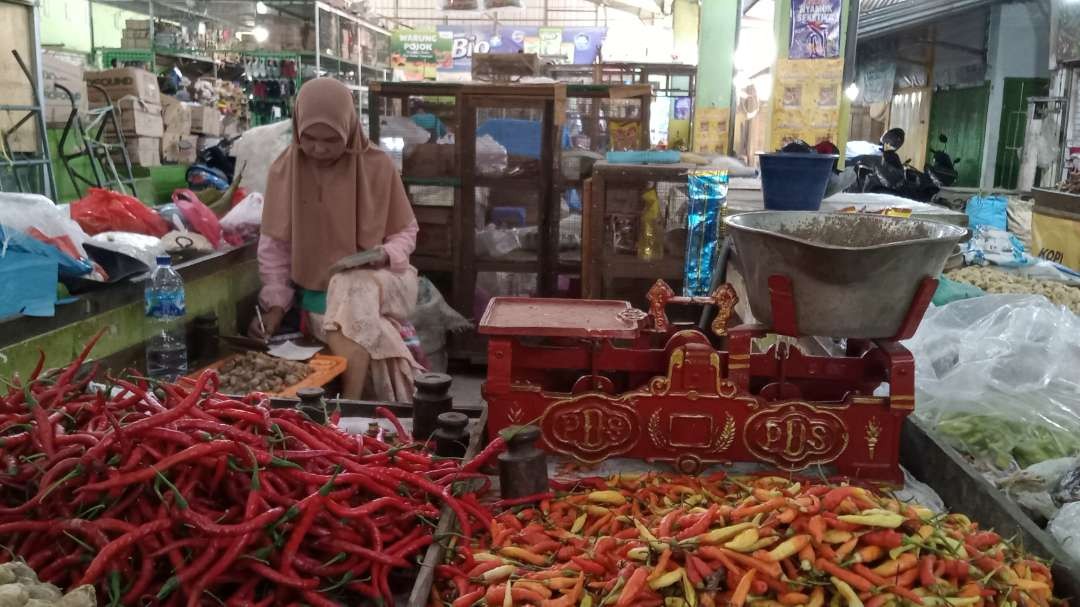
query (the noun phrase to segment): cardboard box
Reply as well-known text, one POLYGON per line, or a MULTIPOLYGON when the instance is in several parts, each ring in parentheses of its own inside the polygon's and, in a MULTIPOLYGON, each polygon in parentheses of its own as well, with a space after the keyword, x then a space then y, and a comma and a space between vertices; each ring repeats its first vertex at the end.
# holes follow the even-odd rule
POLYGON ((220 136, 222 127, 220 112, 215 108, 199 105, 189 104, 191 112, 191 132, 197 134, 209 136, 220 136))
POLYGON ((425 143, 407 147, 404 151, 404 162, 403 173, 409 177, 424 178, 436 178, 450 176, 456 172, 456 164, 455 145, 425 143))
POLYGON ((179 101, 174 97, 166 95, 162 95, 162 116, 164 128, 164 134, 178 136, 191 134, 192 120, 191 110, 189 106, 179 101))
MULTIPOLYGON (((104 88, 114 103, 122 98, 131 96, 153 105, 161 105, 160 93, 155 75, 139 68, 122 68, 106 70, 85 72, 84 79, 88 85, 96 85, 104 88)), ((93 86, 89 86, 88 95, 89 102, 91 107, 102 107, 107 103, 103 94, 93 86)))
POLYGON ((42 54, 42 67, 45 117, 47 125, 62 125, 66 123, 72 107, 71 100, 66 93, 55 87, 58 84, 70 90, 75 98, 75 105, 81 115, 85 115, 88 111, 87 88, 83 78, 85 70, 85 58, 82 54, 50 50, 44 50, 42 54))
POLYGON ((1041 258, 1067 266, 1075 270, 1080 269, 1080 195, 1036 188, 1034 192, 1035 202, 1032 215, 1032 252, 1041 258))
POLYGON ((198 140, 197 136, 191 135, 179 135, 166 133, 161 142, 162 148, 162 162, 169 163, 184 164, 188 165, 195 164, 197 159, 197 146, 198 140))
POLYGON ((126 36, 121 39, 121 48, 128 49, 148 50, 152 47, 150 38, 130 38, 126 36))
POLYGON ((160 106, 147 103, 129 97, 122 99, 116 103, 116 109, 120 126, 126 138, 137 137, 161 138, 164 132, 162 116, 162 110, 160 106))
POLYGON ((160 166, 161 162, 161 139, 149 137, 138 137, 126 140, 126 146, 128 154, 132 164, 136 166, 147 167, 153 167, 160 166))
POLYGON ((224 137, 234 137, 239 135, 242 132, 241 121, 237 116, 228 116, 222 119, 222 124, 221 135, 224 137))
POLYGON ((128 30, 144 31, 148 34, 151 27, 151 21, 148 19, 127 19, 125 23, 125 29, 128 30))

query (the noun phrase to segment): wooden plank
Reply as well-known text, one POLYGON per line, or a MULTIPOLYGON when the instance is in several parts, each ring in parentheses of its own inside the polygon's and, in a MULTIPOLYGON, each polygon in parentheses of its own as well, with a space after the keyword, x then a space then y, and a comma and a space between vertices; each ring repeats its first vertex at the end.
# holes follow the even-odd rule
POLYGON ((584 179, 582 190, 581 248, 581 280, 583 297, 589 298, 594 271, 593 266, 594 246, 602 245, 599 240, 594 242, 592 235, 592 222, 595 216, 591 211, 593 203, 593 178, 584 179))
POLYGON ((474 317, 473 305, 477 278, 475 234, 476 182, 475 166, 476 160, 476 108, 473 103, 473 97, 463 95, 458 98, 460 113, 458 140, 459 175, 462 180, 460 209, 457 218, 457 248, 455 254, 459 263, 454 282, 454 304, 459 313, 468 318, 474 317))
POLYGON ((913 475, 935 490, 950 509, 960 512, 979 522, 981 527, 994 530, 1004 537, 1017 537, 1017 543, 1036 556, 1052 561, 1055 596, 1080 598, 1080 565, 1073 560, 1049 534, 1040 528, 1023 513, 1017 505, 994 487, 960 454, 937 437, 913 416, 908 416, 901 433, 901 464, 913 475))
MULTIPOLYGON (((456 518, 452 510, 444 505, 440 514, 440 520, 434 534, 435 541, 430 545, 423 561, 408 601, 408 607, 426 607, 434 580, 436 568, 444 559, 446 552, 446 546, 442 540, 448 541, 455 536, 450 535, 457 523, 456 518)), ((487 423, 487 411, 485 407, 477 423, 472 424, 470 441, 466 451, 464 461, 469 461, 479 452, 487 423)), ((477 481, 469 481, 469 491, 476 487, 477 481)))
POLYGON ((541 296, 554 296, 558 277, 555 271, 559 249, 559 236, 560 204, 554 185, 554 175, 556 140, 559 131, 556 127, 555 116, 555 100, 549 100, 544 104, 542 130, 540 168, 540 179, 541 195, 538 216, 538 227, 541 238, 539 256, 539 288, 541 296))
MULTIPOLYGON (((12 53, 13 50, 17 51, 29 68, 33 71, 36 51, 32 45, 32 9, 25 5, 6 2, 0 2, 0 54, 0 105, 11 105, 30 106, 36 103, 33 89, 12 53)), ((10 151, 32 153, 40 152, 36 117, 32 117, 11 133, 9 141, 10 151)), ((0 111, 0 132, 10 129, 27 115, 27 111, 0 111)))

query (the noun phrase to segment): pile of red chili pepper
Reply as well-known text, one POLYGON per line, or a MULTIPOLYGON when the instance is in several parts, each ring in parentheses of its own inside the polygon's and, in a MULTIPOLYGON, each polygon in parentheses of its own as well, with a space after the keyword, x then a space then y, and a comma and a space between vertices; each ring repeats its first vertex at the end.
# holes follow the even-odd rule
POLYGON ((300 603, 317 606, 360 603, 363 597, 391 602, 390 572, 414 567, 416 558, 431 541, 441 506, 452 508, 466 537, 477 523, 486 528, 491 517, 472 495, 454 496, 462 480, 478 475, 465 472, 458 461, 436 459, 410 445, 390 446, 370 437, 346 434, 332 425, 320 425, 294 409, 271 409, 265 396, 254 394, 239 400, 216 394, 217 374, 205 371, 193 385, 159 384, 137 379, 97 379, 107 384, 105 391, 91 388, 95 373, 78 373, 93 343, 66 369, 42 373, 43 360, 25 383, 15 378, 0 400, 0 542, 6 549, 2 559, 23 558, 42 578, 63 588, 92 583, 105 604, 270 605, 300 603))
POLYGON ((450 561, 439 569, 440 580, 432 598, 456 607, 531 604, 546 607, 622 607, 807 606, 881 607, 891 605, 1032 607, 1054 604, 1051 575, 1046 565, 960 514, 937 515, 926 509, 865 488, 792 481, 776 477, 678 477, 651 475, 585 479, 570 492, 533 497, 534 504, 507 508, 489 525, 489 535, 475 545, 468 562, 451 554, 450 561))

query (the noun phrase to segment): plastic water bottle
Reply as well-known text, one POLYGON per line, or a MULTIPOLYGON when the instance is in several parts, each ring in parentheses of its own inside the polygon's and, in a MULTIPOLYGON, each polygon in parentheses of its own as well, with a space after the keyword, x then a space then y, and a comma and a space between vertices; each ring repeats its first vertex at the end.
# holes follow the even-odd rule
POLYGON ((171 259, 167 256, 159 256, 145 291, 145 311, 151 330, 151 335, 146 345, 146 364, 148 377, 172 381, 187 374, 188 367, 186 338, 183 322, 185 311, 185 294, 182 277, 171 267, 171 259))

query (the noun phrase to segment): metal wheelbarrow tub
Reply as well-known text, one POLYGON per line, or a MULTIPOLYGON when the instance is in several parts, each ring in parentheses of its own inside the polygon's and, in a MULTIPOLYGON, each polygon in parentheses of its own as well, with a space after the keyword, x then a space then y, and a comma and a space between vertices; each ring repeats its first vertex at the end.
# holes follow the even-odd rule
POLYGON ((757 320, 769 326, 774 325, 768 280, 771 275, 786 275, 792 283, 797 326, 801 335, 854 338, 882 339, 896 336, 924 278, 939 276, 947 258, 967 231, 963 228, 934 221, 866 214, 790 211, 765 211, 739 214, 724 219, 734 243, 736 262, 745 283, 751 311, 757 320))

